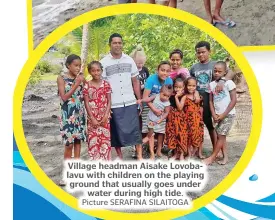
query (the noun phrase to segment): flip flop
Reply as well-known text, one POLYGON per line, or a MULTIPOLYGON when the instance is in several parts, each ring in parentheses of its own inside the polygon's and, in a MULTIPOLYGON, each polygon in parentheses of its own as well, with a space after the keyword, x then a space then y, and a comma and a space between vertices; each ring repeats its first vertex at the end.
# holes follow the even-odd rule
POLYGON ((226 19, 226 20, 222 22, 220 21, 213 21, 213 25, 216 26, 218 24, 220 24, 229 27, 227 28, 232 28, 236 26, 236 23, 233 21, 229 19, 226 19))

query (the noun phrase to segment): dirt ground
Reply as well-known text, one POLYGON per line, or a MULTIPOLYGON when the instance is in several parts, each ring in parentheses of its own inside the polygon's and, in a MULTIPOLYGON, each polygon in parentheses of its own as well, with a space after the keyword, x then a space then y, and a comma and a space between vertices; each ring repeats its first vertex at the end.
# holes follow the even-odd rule
MULTIPOLYGON (((229 18, 233 20, 237 23, 237 26, 233 28, 229 28, 222 26, 217 27, 221 30, 239 46, 254 45, 271 45, 275 44, 275 0, 269 0, 261 1, 255 0, 228 0, 223 3, 222 14, 225 18, 229 18)), ((109 1, 107 0, 33 0, 33 21, 34 43, 35 47, 50 33, 56 28, 72 18, 94 9, 108 5, 117 4, 116 0, 109 1)), ((206 16, 204 8, 203 0, 183 0, 183 2, 178 1, 178 8, 194 14, 206 20, 206 16)), ((214 9, 215 1, 211 0, 212 4, 212 8, 214 9)), ((141 0, 138 2, 147 2, 147 0, 141 0)))
MULTIPOLYGON (((59 124, 57 116, 59 115, 59 99, 57 95, 57 87, 55 81, 43 81, 32 88, 28 88, 25 93, 23 107, 23 126, 28 145, 35 159, 51 180, 52 179, 56 184, 60 180, 64 148, 61 142, 61 137, 59 131, 59 124)), ((206 193, 214 187, 229 174, 241 156, 250 133, 252 109, 251 108, 251 100, 248 92, 244 92, 239 94, 236 108, 237 116, 233 127, 228 138, 229 159, 229 163, 223 166, 219 165, 216 163, 208 167, 209 181, 205 188, 202 192, 189 194, 190 197, 194 199, 206 193)), ((207 156, 211 154, 212 148, 207 131, 205 131, 205 139, 203 153, 207 156)), ((123 150, 125 160, 133 160, 131 156, 133 152, 133 147, 125 147, 123 150)), ((86 143, 82 143, 81 159, 88 159, 86 143)), ((113 149, 112 158, 116 156, 113 149)), ((143 157, 148 158, 147 152, 143 157)))

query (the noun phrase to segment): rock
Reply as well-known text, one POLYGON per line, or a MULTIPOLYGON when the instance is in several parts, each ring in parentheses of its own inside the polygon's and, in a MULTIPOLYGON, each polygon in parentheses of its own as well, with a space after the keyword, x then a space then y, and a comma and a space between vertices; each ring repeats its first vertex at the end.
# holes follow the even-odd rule
POLYGON ((25 99, 28 101, 44 101, 45 99, 43 97, 32 94, 30 95, 25 99))

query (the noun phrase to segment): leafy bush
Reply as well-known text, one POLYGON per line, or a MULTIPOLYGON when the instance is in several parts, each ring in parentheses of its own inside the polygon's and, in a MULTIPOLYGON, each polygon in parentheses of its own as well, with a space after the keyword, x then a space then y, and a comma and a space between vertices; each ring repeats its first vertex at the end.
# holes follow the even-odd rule
POLYGON ((62 66, 57 64, 56 65, 52 65, 52 69, 51 73, 55 75, 59 75, 62 71, 62 66))
POLYGON ((71 54, 71 48, 67 46, 62 47, 60 49, 60 53, 65 54, 63 55, 67 56, 71 54))
POLYGON ((52 71, 52 67, 50 63, 49 62, 45 60, 40 60, 42 61, 39 61, 36 67, 37 71, 38 69, 42 75, 46 73, 50 73, 52 71))
POLYGON ((35 68, 32 73, 29 80, 28 85, 33 86, 39 82, 41 81, 41 75, 42 77, 41 71, 37 68, 35 68))

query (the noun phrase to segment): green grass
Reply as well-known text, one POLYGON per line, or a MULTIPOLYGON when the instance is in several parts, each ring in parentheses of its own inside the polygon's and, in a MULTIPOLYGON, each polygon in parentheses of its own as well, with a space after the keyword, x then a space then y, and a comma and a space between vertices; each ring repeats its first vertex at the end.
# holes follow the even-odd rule
POLYGON ((58 76, 59 75, 49 74, 44 74, 46 75, 42 75, 41 80, 44 81, 42 80, 47 81, 56 81, 58 76))

